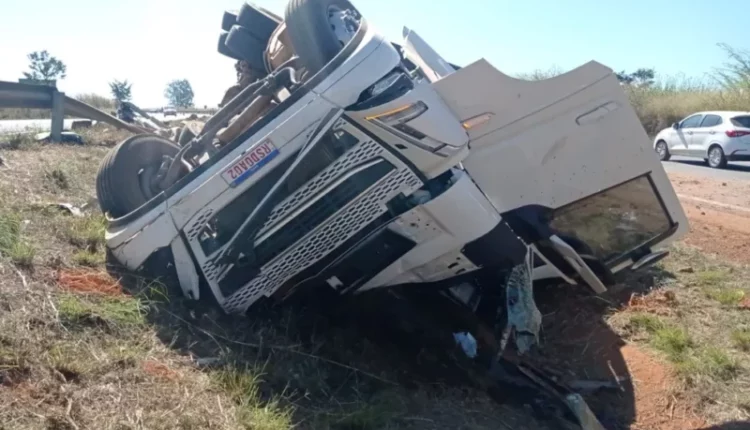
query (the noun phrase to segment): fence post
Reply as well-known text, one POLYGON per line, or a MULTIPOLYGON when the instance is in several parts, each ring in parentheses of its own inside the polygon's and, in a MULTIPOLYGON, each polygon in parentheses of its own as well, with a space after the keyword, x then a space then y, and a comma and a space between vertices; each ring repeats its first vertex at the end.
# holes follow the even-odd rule
POLYGON ((60 142, 62 139, 62 134, 64 121, 64 93, 54 90, 52 94, 51 127, 50 138, 52 142, 60 142))

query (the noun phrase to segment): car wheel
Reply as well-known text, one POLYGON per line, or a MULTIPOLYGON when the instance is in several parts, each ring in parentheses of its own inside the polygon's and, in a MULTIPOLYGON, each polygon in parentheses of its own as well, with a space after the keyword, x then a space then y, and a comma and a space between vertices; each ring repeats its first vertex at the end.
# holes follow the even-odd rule
POLYGON ((179 151, 179 147, 167 139, 153 135, 143 134, 130 137, 119 144, 102 160, 97 173, 96 186, 97 196, 102 212, 107 213, 113 217, 121 217, 138 208, 160 192, 153 185, 153 179, 161 164, 164 156, 175 157, 179 151))
POLYGON ((655 150, 658 156, 660 161, 668 161, 671 157, 668 147, 665 141, 659 141, 656 143, 655 150))
POLYGON ((337 55, 343 47, 351 40, 359 30, 362 20, 361 15, 353 5, 347 0, 292 0, 288 3, 285 13, 285 19, 291 43, 302 64, 310 75, 315 74, 337 55))
POLYGON ((724 168, 727 164, 727 160, 723 150, 720 146, 714 145, 709 149, 708 156, 708 163, 710 167, 715 168, 724 168))

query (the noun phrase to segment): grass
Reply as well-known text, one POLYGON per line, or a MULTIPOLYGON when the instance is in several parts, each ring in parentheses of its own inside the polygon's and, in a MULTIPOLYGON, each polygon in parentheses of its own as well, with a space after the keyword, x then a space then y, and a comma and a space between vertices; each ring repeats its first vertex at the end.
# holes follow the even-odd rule
POLYGON ((19 150, 34 148, 37 144, 34 139, 32 134, 28 133, 14 133, 6 135, 0 135, 0 149, 5 148, 12 150, 19 150))
POLYGON ((72 323, 80 323, 86 321, 98 320, 110 324, 136 326, 145 324, 144 309, 139 299, 127 297, 111 297, 103 296, 99 297, 68 294, 62 294, 58 301, 58 310, 61 318, 72 323))
POLYGON ((216 387, 227 394, 236 406, 236 413, 237 421, 243 429, 284 430, 293 427, 293 410, 289 407, 282 406, 277 398, 266 402, 262 399, 260 387, 261 383, 261 373, 254 367, 239 368, 235 367, 231 367, 218 371, 213 372, 209 375, 216 387))
POLYGON ((106 218, 102 215, 96 214, 90 214, 79 218, 71 218, 67 221, 65 231, 65 236, 70 243, 75 246, 93 252, 103 248, 105 243, 104 236, 107 224, 106 218))
POLYGON ((744 405, 750 404, 750 384, 748 378, 750 360, 750 314, 739 305, 750 289, 750 267, 725 262, 685 245, 674 245, 670 257, 661 263, 659 269, 674 278, 660 285, 637 302, 649 305, 617 312, 610 317, 611 324, 633 342, 651 350, 668 362, 683 385, 682 390, 700 398, 699 409, 713 421, 745 420, 744 405), (674 298, 667 305, 652 298, 666 293, 674 298), (689 267, 688 271, 679 269, 689 267))
POLYGON ((22 221, 18 215, 10 213, 0 213, 0 256, 4 256, 19 266, 27 267, 32 265, 36 251, 34 247, 23 240, 21 233, 22 227, 22 221))
POLYGON ((736 306, 745 296, 745 291, 738 289, 714 289, 707 292, 707 296, 725 306, 736 306))
POLYGON ((63 167, 57 167, 46 172, 45 173, 45 179, 49 182, 52 187, 57 189, 66 190, 70 188, 70 182, 69 175, 63 167))
MULTIPOLYGON (((38 145, 34 151, 3 151, 7 167, 0 168, 0 330, 0 427, 24 430, 40 428, 259 429, 299 429, 464 428, 497 428, 514 413, 526 416, 525 411, 501 410, 479 393, 469 390, 440 389, 417 382, 407 390, 376 379, 397 380, 404 364, 393 352, 367 343, 356 331, 319 322, 320 315, 287 310, 262 313, 252 318, 228 318, 213 308, 184 300, 168 266, 159 281, 144 277, 106 261, 104 235, 106 223, 94 203, 82 208, 95 194, 95 173, 110 144, 121 139, 118 134, 99 125, 86 131, 89 145, 38 145), (83 209, 80 217, 58 207, 65 202, 83 209)), ((159 267, 158 260, 147 264, 159 267)))
POLYGON ((731 335, 733 342, 736 347, 742 351, 746 352, 750 352, 750 329, 734 329, 731 335))

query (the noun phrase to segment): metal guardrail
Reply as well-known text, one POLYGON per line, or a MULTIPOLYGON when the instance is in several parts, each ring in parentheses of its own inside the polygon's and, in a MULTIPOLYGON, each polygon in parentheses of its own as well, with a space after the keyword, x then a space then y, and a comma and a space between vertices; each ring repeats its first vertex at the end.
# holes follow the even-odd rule
POLYGON ((18 108, 51 109, 51 124, 50 139, 55 142, 61 141, 64 115, 72 115, 103 122, 134 133, 144 133, 148 131, 132 124, 127 123, 92 106, 78 100, 67 97, 63 92, 58 91, 55 87, 12 82, 0 81, 0 108, 18 108))

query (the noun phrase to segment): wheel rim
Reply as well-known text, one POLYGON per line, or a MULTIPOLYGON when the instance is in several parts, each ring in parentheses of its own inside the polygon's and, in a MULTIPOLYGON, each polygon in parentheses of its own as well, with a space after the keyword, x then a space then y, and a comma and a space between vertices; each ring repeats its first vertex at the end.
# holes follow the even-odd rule
POLYGON ((709 156, 709 160, 711 164, 715 166, 720 164, 721 160, 721 152, 719 148, 715 148, 710 151, 709 156))
POLYGON ((352 39, 359 29, 360 25, 360 19, 358 14, 356 11, 349 9, 342 9, 337 6, 333 5, 328 8, 328 22, 335 36, 343 47, 352 39))
POLYGON ((666 145, 663 143, 658 143, 656 149, 660 157, 664 157, 666 154, 666 145))

